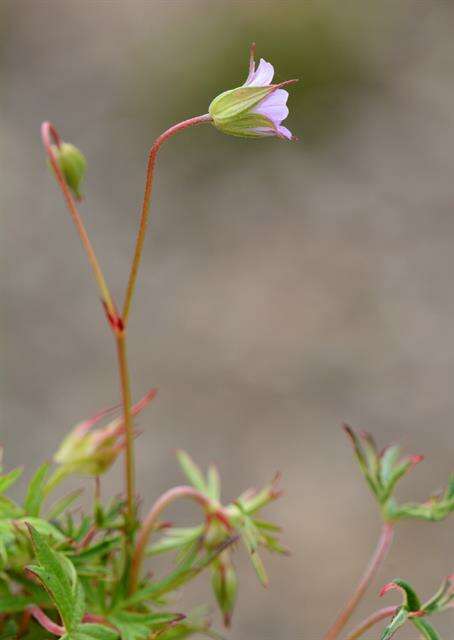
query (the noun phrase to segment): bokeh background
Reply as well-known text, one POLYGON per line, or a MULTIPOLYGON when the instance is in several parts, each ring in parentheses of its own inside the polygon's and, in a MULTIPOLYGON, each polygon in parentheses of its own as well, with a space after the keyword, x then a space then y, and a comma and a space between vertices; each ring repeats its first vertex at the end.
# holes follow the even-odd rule
MULTIPOLYGON (((181 477, 174 459, 175 447, 185 448, 204 465, 215 460, 223 474, 226 499, 250 485, 265 483, 278 468, 284 474, 285 497, 268 511, 282 525, 292 557, 266 559, 272 583, 267 591, 259 587, 245 557, 240 554, 241 598, 230 637, 240 640, 319 639, 351 591, 378 537, 379 518, 339 426, 343 420, 372 431, 381 444, 396 441, 428 458, 402 486, 401 497, 421 500, 442 486, 453 466, 454 292, 454 157, 454 5, 440 0, 320 1, 136 0, 3 0, 0 4, 2 310, 1 314, 2 396, 1 440, 6 447, 6 466, 39 464, 75 422, 118 400, 118 389, 114 350, 84 256, 58 192, 46 168, 39 138, 40 121, 51 118, 63 136, 85 151, 89 165, 82 213, 115 294, 122 295, 136 230, 147 148, 162 130, 176 121, 204 112, 215 94, 244 82, 250 41, 257 41, 258 54, 273 61, 278 79, 303 78, 291 92, 289 126, 302 140, 299 144, 231 139, 207 126, 185 132, 166 146, 159 157, 152 222, 130 325, 130 352, 135 397, 157 384, 160 396, 140 418, 141 438, 137 451, 138 479, 145 506, 181 477)), ((396 544, 362 614, 379 607, 378 586, 397 576, 407 578, 426 596, 453 569, 453 521, 442 524, 407 523, 400 526, 396 544)), ((198 580, 196 593, 183 591, 178 602, 182 610, 207 597, 206 580, 198 580)), ((105 482, 106 490, 119 491, 122 467, 118 464, 105 482)), ((199 514, 186 507, 172 514, 190 523, 199 514)), ((452 632, 454 620, 446 616, 438 621, 439 631, 452 632)))

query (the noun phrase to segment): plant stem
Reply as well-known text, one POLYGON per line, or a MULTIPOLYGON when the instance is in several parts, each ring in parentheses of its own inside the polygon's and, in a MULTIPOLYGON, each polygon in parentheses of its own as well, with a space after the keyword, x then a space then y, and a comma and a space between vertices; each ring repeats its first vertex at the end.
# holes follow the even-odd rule
POLYGON ((133 258, 124 301, 122 316, 123 321, 126 327, 129 316, 131 304, 134 293, 148 223, 153 184, 154 172, 157 154, 162 144, 173 135, 190 127, 212 121, 209 114, 204 115, 191 118, 174 125, 161 134, 155 141, 149 151, 146 172, 146 179, 139 226, 133 258))
POLYGON ((41 133, 42 141, 57 181, 62 192, 68 209, 78 232, 89 261, 93 270, 100 292, 102 300, 105 305, 107 313, 112 319, 116 317, 116 312, 114 303, 101 268, 77 207, 74 199, 59 166, 52 148, 52 140, 58 148, 61 144, 61 139, 55 127, 49 122, 44 122, 41 127, 41 133))
POLYGON ((123 407, 124 422, 126 435, 125 462, 125 479, 127 499, 127 511, 126 526, 127 533, 130 537, 134 527, 135 510, 134 507, 135 485, 134 453, 133 440, 134 439, 131 406, 131 394, 129 374, 127 361, 126 342, 126 335, 124 330, 116 332, 116 340, 123 407))
POLYGON ((357 606, 386 556, 392 542, 394 530, 393 524, 386 522, 383 525, 380 537, 374 553, 354 593, 334 623, 324 637, 324 640, 335 640, 347 623, 357 606))
POLYGON ((362 622, 347 636, 346 640, 356 640, 367 631, 380 621, 393 616, 398 611, 399 607, 393 606, 383 608, 372 614, 368 617, 362 622))
POLYGON ((66 631, 64 627, 57 624, 51 620, 38 606, 32 605, 28 609, 29 612, 42 627, 47 631, 53 634, 53 635, 62 636, 66 634, 66 631))
POLYGON ((143 522, 140 529, 131 564, 130 585, 130 592, 133 593, 137 586, 140 571, 149 539, 158 522, 158 519, 163 510, 176 500, 182 498, 189 498, 194 500, 206 510, 211 505, 206 496, 196 489, 188 485, 182 485, 173 488, 167 491, 159 497, 150 510, 143 522))

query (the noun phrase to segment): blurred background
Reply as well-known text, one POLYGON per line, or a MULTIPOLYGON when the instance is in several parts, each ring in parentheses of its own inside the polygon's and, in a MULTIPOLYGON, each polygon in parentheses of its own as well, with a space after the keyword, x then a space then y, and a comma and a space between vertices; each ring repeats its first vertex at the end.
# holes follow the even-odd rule
MULTIPOLYGON (((116 296, 123 294, 137 226, 147 148, 164 128, 187 117, 206 112, 211 98, 246 79, 249 44, 256 40, 258 55, 274 62, 278 80, 296 76, 303 80, 291 90, 289 128, 302 139, 299 144, 232 139, 207 126, 185 132, 166 145, 159 157, 151 224, 130 324, 130 354, 135 398, 157 385, 160 393, 138 422, 143 432, 137 449, 138 481, 145 507, 181 478, 173 452, 185 447, 202 465, 214 460, 222 471, 226 501, 248 486, 264 484, 278 468, 284 475, 285 497, 268 510, 269 517, 282 523, 291 558, 265 558, 272 582, 268 590, 260 588, 246 559, 240 552, 241 596, 230 637, 240 640, 319 639, 352 590, 378 538, 379 517, 339 425, 344 420, 373 432, 381 445, 397 440, 410 452, 426 454, 426 461, 401 485, 401 498, 423 499, 444 485, 453 465, 454 292, 453 288, 454 4, 440 0, 320 1, 138 0, 3 0, 0 4, 2 271, 1 350, 2 442, 6 448, 6 465, 39 465, 74 423, 119 400, 115 353, 88 266, 58 190, 46 168, 38 131, 42 119, 52 119, 64 139, 82 148, 89 162, 82 214, 116 296)), ((453 520, 440 524, 404 523, 381 576, 359 614, 378 608, 377 588, 394 576, 409 579, 424 597, 432 593, 444 575, 453 571, 453 520)), ((178 606, 183 610, 209 597, 203 577, 194 592, 182 591, 178 606)), ((105 481, 105 491, 120 491, 122 469, 119 463, 105 481)), ((190 523, 200 514, 186 506, 169 514, 190 523)), ((453 630, 454 620, 446 616, 438 620, 439 632, 453 630)))

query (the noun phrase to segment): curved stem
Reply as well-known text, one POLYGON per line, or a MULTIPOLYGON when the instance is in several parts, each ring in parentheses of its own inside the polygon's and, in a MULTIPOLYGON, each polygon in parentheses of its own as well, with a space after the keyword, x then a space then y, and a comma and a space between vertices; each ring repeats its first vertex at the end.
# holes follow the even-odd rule
POLYGON ((154 170, 158 152, 162 144, 169 138, 180 131, 184 130, 191 126, 195 126, 212 120, 210 114, 194 117, 181 122, 169 128, 156 139, 149 151, 146 172, 146 179, 139 228, 137 236, 134 254, 127 286, 123 308, 122 317, 125 326, 129 316, 131 304, 134 293, 148 223, 150 204, 152 193, 154 170))
POLYGON ((346 640, 356 640, 367 631, 380 621, 393 616, 394 616, 400 607, 392 606, 381 609, 372 614, 368 617, 361 623, 347 636, 346 640))
POLYGON ((134 552, 131 565, 130 588, 130 592, 134 592, 137 586, 140 571, 149 539, 153 531, 157 526, 159 517, 163 510, 175 501, 181 498, 189 498, 194 500, 206 510, 210 505, 209 500, 199 491, 193 487, 186 485, 182 485, 173 488, 167 491, 159 497, 150 510, 143 522, 138 534, 137 543, 134 552))
POLYGON ((75 225, 92 268, 101 294, 101 297, 111 321, 115 319, 117 314, 114 303, 101 268, 77 207, 74 199, 63 175, 52 148, 52 141, 58 148, 61 144, 61 139, 55 127, 49 122, 44 122, 41 126, 41 133, 42 141, 58 184, 63 194, 67 207, 75 225))
POLYGON ((123 409, 123 416, 126 436, 125 459, 125 478, 127 501, 127 511, 126 528, 127 537, 131 534, 134 528, 134 520, 135 516, 134 507, 135 483, 134 464, 134 449, 133 442, 134 438, 131 405, 131 393, 126 348, 126 336, 124 331, 116 332, 116 340, 123 409))
POLYGON ((64 627, 59 625, 54 622, 37 606, 32 605, 28 607, 28 611, 43 628, 54 635, 61 636, 65 635, 66 631, 64 627))
POLYGON ((354 593, 334 623, 324 637, 324 640, 335 640, 347 623, 357 606, 386 556, 390 547, 393 538, 394 528, 391 523, 384 523, 377 547, 354 593))

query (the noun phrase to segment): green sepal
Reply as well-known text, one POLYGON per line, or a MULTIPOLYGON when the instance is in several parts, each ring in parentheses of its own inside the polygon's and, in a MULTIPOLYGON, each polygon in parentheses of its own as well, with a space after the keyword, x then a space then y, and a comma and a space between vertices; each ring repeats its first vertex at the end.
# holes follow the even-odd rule
POLYGON ((212 116, 215 126, 218 126, 234 120, 240 115, 250 110, 262 100, 275 90, 274 85, 262 87, 240 87, 226 91, 215 98, 210 104, 208 112, 212 116))

